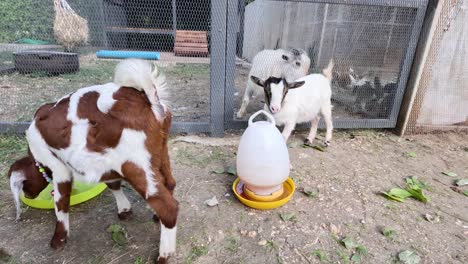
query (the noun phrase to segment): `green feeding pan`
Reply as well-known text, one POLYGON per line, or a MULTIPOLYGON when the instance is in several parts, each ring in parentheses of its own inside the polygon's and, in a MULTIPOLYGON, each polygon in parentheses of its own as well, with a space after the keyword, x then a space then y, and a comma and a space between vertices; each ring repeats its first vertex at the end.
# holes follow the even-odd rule
MULTIPOLYGON (((70 200, 70 207, 87 201, 97 196, 105 190, 107 186, 103 183, 95 184, 89 184, 78 182, 73 182, 72 190, 70 200)), ((20 198, 23 203, 31 207, 39 209, 54 209, 54 199, 52 195, 53 185, 49 184, 36 198, 32 199, 26 198, 22 192, 20 198)))

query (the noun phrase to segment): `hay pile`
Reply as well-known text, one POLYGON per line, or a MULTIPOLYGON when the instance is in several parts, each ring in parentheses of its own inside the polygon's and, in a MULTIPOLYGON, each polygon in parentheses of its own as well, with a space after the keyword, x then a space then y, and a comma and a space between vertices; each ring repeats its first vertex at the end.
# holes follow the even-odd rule
POLYGON ((87 21, 83 18, 76 14, 74 11, 65 0, 54 0, 54 7, 56 14, 54 22, 54 35, 58 43, 64 46, 66 51, 71 51, 80 45, 87 43, 89 34, 89 30, 87 21))

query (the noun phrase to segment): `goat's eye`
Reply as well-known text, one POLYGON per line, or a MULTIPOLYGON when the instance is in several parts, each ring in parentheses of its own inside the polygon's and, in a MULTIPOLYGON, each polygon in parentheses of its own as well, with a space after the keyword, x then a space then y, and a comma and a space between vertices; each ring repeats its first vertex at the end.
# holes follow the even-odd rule
POLYGON ((301 66, 301 63, 300 62, 296 62, 297 67, 298 66, 301 66))

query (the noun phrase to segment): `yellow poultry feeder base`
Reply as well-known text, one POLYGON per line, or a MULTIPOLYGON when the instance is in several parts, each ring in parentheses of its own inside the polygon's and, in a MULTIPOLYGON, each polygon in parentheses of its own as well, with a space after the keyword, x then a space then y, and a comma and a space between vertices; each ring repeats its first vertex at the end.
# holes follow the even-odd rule
POLYGON ((237 198, 245 205, 255 209, 266 210, 272 209, 280 207, 288 202, 291 198, 294 193, 295 189, 295 185, 292 179, 288 177, 288 178, 283 184, 282 189, 273 193, 268 196, 260 196, 255 194, 244 187, 244 183, 238 178, 235 180, 232 186, 232 189, 237 198))

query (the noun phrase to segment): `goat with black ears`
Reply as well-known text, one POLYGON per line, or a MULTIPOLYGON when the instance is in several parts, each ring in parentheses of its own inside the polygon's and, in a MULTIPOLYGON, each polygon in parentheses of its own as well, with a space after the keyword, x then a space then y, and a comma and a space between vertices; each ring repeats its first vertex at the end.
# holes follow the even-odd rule
POLYGON ((237 118, 241 118, 245 115, 247 107, 251 98, 261 95, 264 90, 255 85, 250 76, 255 76, 258 78, 279 77, 283 76, 286 80, 291 82, 308 74, 311 61, 304 50, 293 48, 289 49, 263 50, 256 54, 252 61, 252 67, 250 71, 240 108, 237 114, 237 118))
POLYGON ((251 80, 256 84, 264 88, 265 96, 265 110, 272 113, 278 125, 285 125, 282 134, 286 142, 295 127, 298 123, 312 122, 310 132, 305 142, 307 144, 311 144, 315 138, 318 125, 320 118, 319 113, 324 117, 326 126, 326 134, 324 144, 328 146, 332 137, 333 124, 332 120, 331 89, 331 84, 333 61, 330 61, 329 65, 323 70, 323 74, 311 74, 289 83, 285 78, 269 77, 265 81, 255 76, 251 76, 251 80))
POLYGON ((171 114, 167 101, 167 85, 161 72, 148 61, 129 59, 118 64, 115 73, 114 82, 80 89, 54 103, 42 105, 37 111, 32 122, 26 133, 29 149, 28 155, 12 164, 8 174, 17 209, 17 219, 21 212, 19 196, 22 191, 27 197, 36 198, 51 180, 54 187, 55 212, 57 219, 55 231, 50 244, 54 249, 64 248, 69 232, 69 208, 73 180, 90 183, 105 182, 116 199, 119 218, 126 219, 131 213, 131 205, 121 188, 121 181, 126 181, 144 198, 161 223, 160 246, 158 262, 165 263, 170 255, 175 254, 178 205, 172 194, 176 184, 171 172, 167 143, 171 121, 171 114))

